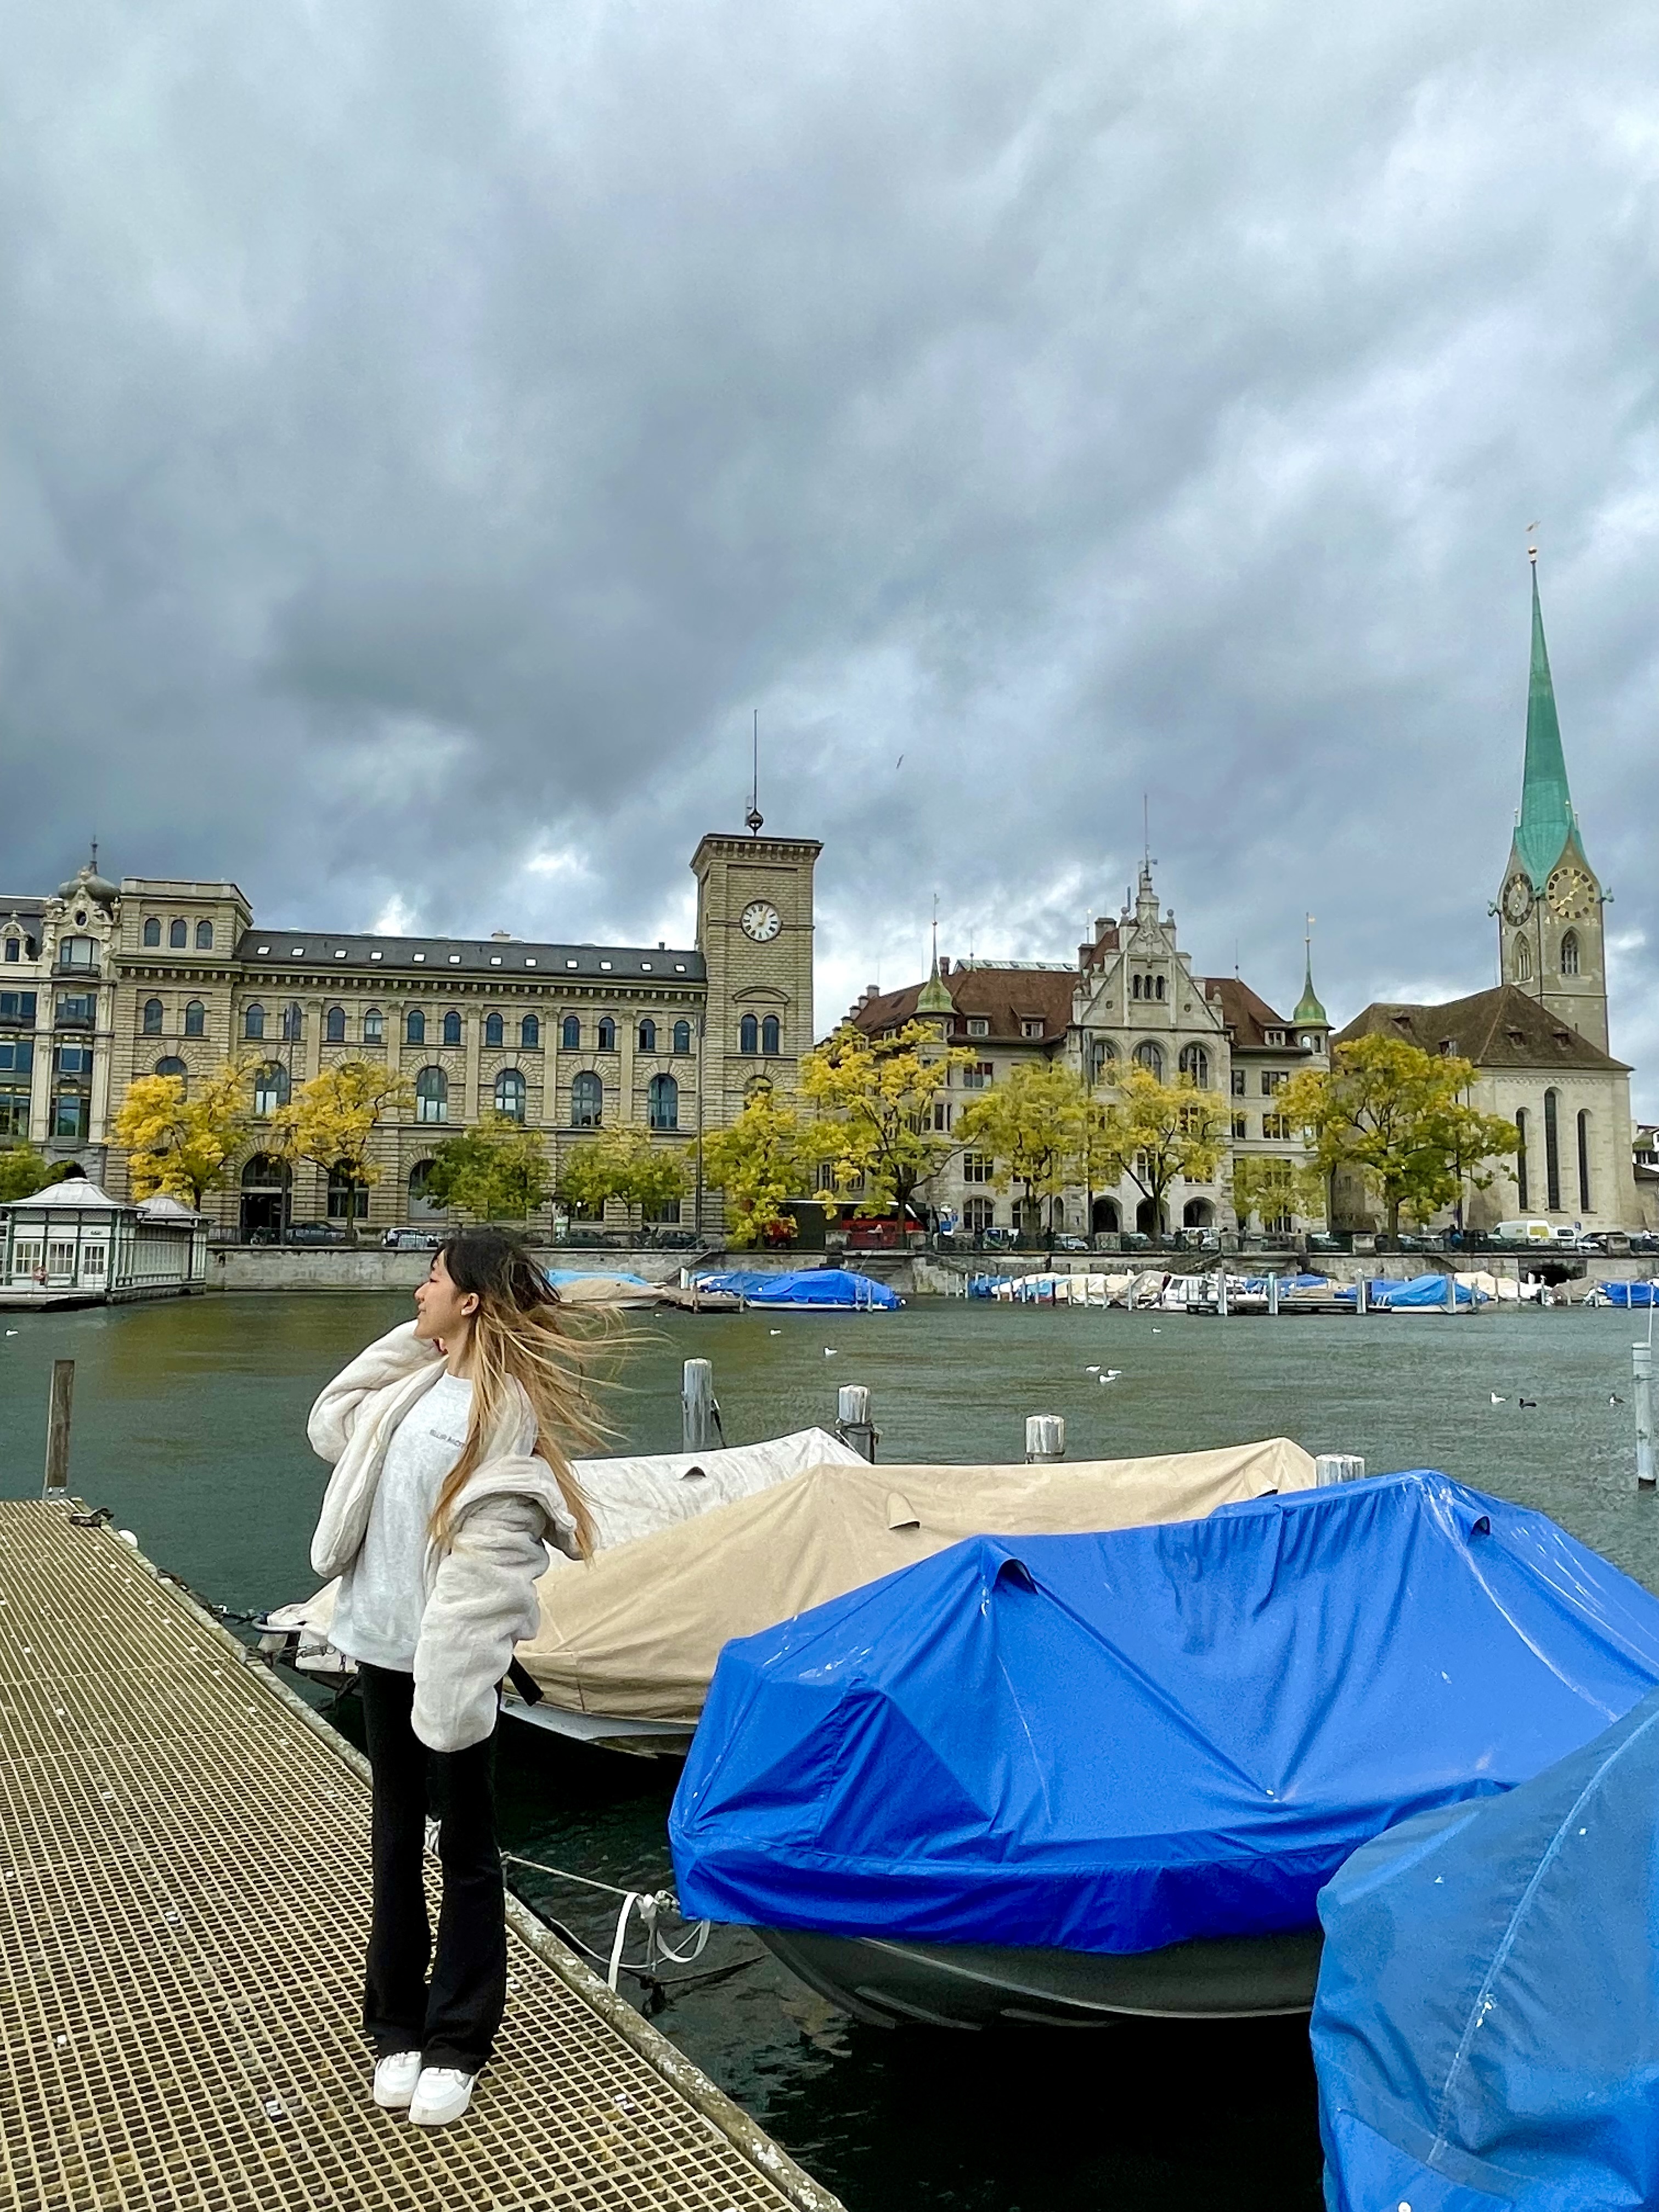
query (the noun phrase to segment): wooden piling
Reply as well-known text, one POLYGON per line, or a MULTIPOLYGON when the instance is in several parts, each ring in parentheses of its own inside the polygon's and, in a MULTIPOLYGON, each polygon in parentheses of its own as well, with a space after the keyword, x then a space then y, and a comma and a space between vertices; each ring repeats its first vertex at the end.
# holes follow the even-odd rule
POLYGON ((1639 1490, 1650 1491, 1656 1487, 1653 1443, 1652 1376, 1652 1346, 1645 1344, 1632 1346, 1632 1375, 1636 1436, 1637 1483, 1639 1490))
POLYGON ((1065 1424, 1063 1417, 1049 1414, 1038 1414, 1027 1417, 1025 1426, 1025 1459, 1027 1463, 1048 1463, 1061 1461, 1065 1455, 1065 1424))
POLYGON ((878 1435, 871 1418, 871 1393, 866 1386, 848 1384, 839 1387, 835 1434, 858 1451, 866 1461, 874 1464, 878 1435))
POLYGON ((718 1410, 713 1390, 712 1362, 703 1358, 690 1358, 684 1363, 682 1397, 682 1443, 685 1450, 704 1450, 713 1447, 718 1410))
POLYGON ((47 1442, 43 1497, 64 1496, 68 1489, 72 1402, 75 1366, 74 1360, 59 1358, 53 1361, 50 1387, 47 1442))

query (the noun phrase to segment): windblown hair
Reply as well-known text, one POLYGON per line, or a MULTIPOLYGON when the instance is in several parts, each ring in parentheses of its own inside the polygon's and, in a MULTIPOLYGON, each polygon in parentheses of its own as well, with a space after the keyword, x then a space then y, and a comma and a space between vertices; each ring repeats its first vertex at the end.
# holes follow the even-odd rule
POLYGON ((464 1449, 438 1493, 429 1526, 434 1541, 447 1542, 454 1505, 465 1485, 482 1462, 491 1431, 510 1412, 515 1383, 527 1398, 538 1426, 534 1450, 550 1468, 574 1525, 579 1552, 586 1559, 595 1548, 596 1532, 589 1504, 570 1462, 568 1448, 591 1447, 604 1439, 607 1430, 595 1401, 590 1376, 596 1333, 587 1316, 576 1327, 541 1269, 517 1241, 491 1228, 467 1230, 447 1240, 437 1254, 459 1291, 477 1295, 480 1303, 471 1322, 471 1408, 464 1449))

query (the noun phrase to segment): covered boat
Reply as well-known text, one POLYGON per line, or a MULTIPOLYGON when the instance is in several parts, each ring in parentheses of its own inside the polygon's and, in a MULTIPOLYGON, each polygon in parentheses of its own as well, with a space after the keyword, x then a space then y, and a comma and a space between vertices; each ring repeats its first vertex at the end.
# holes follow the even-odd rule
POLYGON ((580 1572, 551 1573, 540 1583, 541 1628, 517 1655, 544 1694, 535 1716, 544 1724, 618 1741, 654 1733, 682 1750, 698 1719, 723 1646, 851 1592, 980 1533, 1107 1528, 1200 1516, 1230 1502, 1307 1487, 1317 1479, 1314 1461, 1291 1441, 1279 1438, 1224 1449, 1121 1461, 1028 1466, 817 1466, 791 1480, 601 1555, 580 1572))
POLYGON ((884 1284, 853 1270, 824 1267, 779 1272, 759 1270, 726 1270, 697 1275, 695 1285, 700 1291, 733 1292, 749 1304, 778 1310, 891 1310, 902 1306, 904 1300, 884 1284))
POLYGON ((1659 1682, 1659 1601, 1547 1520, 1424 1471, 1236 1504, 1180 1524, 1066 1536, 980 1537, 725 1650, 670 1818, 678 1892, 688 1913, 754 1925, 807 1979, 867 2019, 925 2017, 973 2026, 1001 2016, 1085 2019, 1135 2011, 1209 2015, 1307 2008, 1319 1952, 1316 1894, 1357 1846, 1414 1812, 1511 1788, 1597 1735, 1659 1682))
POLYGON ((1415 2212, 1563 2212, 1563 2207, 1651 2206, 1659 2201, 1659 1694, 1651 1694, 1589 1744, 1501 1798, 1433 1810, 1391 1829, 1351 1857, 1319 1900, 1327 1939, 1312 2027, 1330 2212, 1365 2212, 1408 2203, 1415 2212))

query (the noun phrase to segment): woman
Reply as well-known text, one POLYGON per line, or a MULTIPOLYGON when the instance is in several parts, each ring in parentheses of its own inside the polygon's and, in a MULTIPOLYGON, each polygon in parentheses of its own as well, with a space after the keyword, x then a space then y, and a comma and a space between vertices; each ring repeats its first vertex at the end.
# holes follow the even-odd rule
POLYGON ((490 1783, 498 1688, 519 1641, 534 1633, 547 1541, 574 1558, 591 1554, 592 1523, 563 1444, 593 1442, 600 1430, 583 1382, 583 1347, 565 1332, 556 1295, 522 1248, 497 1231, 473 1229, 446 1242, 415 1295, 416 1317, 368 1347, 319 1396, 307 1425, 312 1446, 334 1465, 311 1550, 319 1573, 342 1577, 331 1639, 357 1662, 373 1782, 373 1911, 362 2017, 377 2053, 374 2100, 423 2125, 445 2125, 464 2114, 500 2023, 507 1990, 504 1894, 490 1783), (428 1805, 437 1820, 444 1890, 434 1957, 422 1878, 428 1805))

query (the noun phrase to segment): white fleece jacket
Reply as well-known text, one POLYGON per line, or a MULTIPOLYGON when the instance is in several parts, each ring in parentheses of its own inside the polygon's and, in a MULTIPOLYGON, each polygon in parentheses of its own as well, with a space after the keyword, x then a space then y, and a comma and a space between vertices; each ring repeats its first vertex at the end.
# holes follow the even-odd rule
MULTIPOLYGON (((535 1634, 539 1619, 534 1584, 547 1566, 546 1542, 576 1558, 575 1530, 550 1466, 534 1454, 538 1427, 529 1401, 520 1390, 515 1406, 486 1439, 484 1456, 456 1500, 447 1546, 428 1544, 425 1565, 427 1598, 414 1662, 413 1726, 421 1741, 434 1750, 453 1752, 487 1738, 495 1724, 497 1685, 506 1673, 516 1644, 535 1634)), ((390 1438, 404 1415, 444 1371, 443 1355, 416 1336, 411 1321, 368 1346, 319 1394, 307 1429, 313 1449, 333 1467, 311 1547, 312 1564, 325 1577, 342 1574, 362 1548, 390 1438)))

